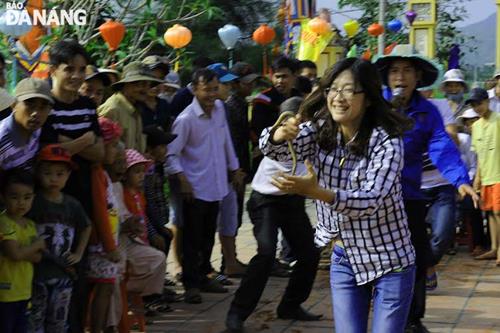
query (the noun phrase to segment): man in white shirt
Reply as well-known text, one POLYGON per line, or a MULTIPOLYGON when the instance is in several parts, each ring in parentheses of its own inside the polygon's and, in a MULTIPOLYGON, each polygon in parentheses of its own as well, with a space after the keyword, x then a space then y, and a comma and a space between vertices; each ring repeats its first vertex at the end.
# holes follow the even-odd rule
POLYGON ((229 192, 228 176, 236 182, 242 180, 239 164, 232 143, 226 119, 224 106, 218 98, 218 81, 217 76, 213 71, 206 69, 199 69, 193 75, 192 84, 194 96, 193 102, 178 116, 173 125, 172 132, 178 136, 168 147, 167 164, 167 173, 176 176, 180 184, 180 191, 183 197, 183 207, 184 221, 182 242, 183 246, 182 280, 186 290, 185 301, 189 303, 198 303, 202 301, 200 291, 211 292, 228 292, 221 285, 207 278, 212 269, 210 261, 214 240, 219 203, 229 192))

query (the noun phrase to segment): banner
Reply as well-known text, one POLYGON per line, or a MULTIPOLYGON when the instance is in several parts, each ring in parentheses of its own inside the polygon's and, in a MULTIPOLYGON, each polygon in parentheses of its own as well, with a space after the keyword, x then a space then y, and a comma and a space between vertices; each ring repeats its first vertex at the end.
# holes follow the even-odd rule
POLYGON ((320 55, 323 51, 328 45, 334 36, 334 32, 330 31, 322 35, 318 35, 309 28, 308 24, 310 20, 303 20, 301 24, 300 44, 298 52, 297 59, 302 60, 309 60, 315 62, 319 59, 320 55))

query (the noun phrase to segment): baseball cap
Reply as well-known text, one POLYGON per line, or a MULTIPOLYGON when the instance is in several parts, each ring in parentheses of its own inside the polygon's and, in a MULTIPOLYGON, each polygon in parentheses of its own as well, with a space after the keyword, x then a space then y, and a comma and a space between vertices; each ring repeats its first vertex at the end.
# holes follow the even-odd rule
POLYGON ((101 79, 105 87, 106 86, 110 86, 111 84, 110 78, 109 78, 108 74, 101 71, 95 66, 93 65, 87 65, 85 70, 86 78, 85 76, 85 81, 91 80, 92 79, 97 78, 101 79))
POLYGON ((147 137, 147 146, 153 147, 164 144, 168 144, 174 140, 177 136, 176 134, 169 133, 162 130, 161 128, 154 125, 151 125, 146 127, 143 132, 147 137))
POLYGON ((469 97, 465 102, 465 104, 469 104, 475 102, 481 102, 484 100, 488 100, 489 98, 488 92, 485 89, 481 88, 473 88, 470 93, 469 97))
POLYGON ((481 116, 471 108, 470 108, 462 112, 464 113, 457 118, 462 119, 467 119, 478 118, 481 116))
POLYGON ((224 83, 230 82, 240 78, 239 77, 231 73, 225 65, 221 63, 217 63, 207 66, 208 67, 206 68, 215 72, 218 78, 219 82, 224 83))
POLYGON ((42 161, 57 162, 61 162, 66 163, 74 170, 78 169, 78 165, 72 161, 71 156, 67 150, 62 147, 58 144, 49 144, 41 149, 38 154, 37 159, 40 163, 42 161))
POLYGON ((254 69, 253 66, 248 63, 244 62, 238 62, 234 64, 234 66, 229 70, 235 75, 239 76, 239 81, 243 82, 244 83, 249 83, 261 77, 259 76, 261 75, 256 74, 254 69))
POLYGON ((25 78, 18 83, 15 90, 15 96, 18 101, 24 101, 33 98, 40 98, 44 99, 48 101, 52 104, 54 104, 54 100, 52 96, 50 85, 45 81, 37 79, 31 78, 25 78))

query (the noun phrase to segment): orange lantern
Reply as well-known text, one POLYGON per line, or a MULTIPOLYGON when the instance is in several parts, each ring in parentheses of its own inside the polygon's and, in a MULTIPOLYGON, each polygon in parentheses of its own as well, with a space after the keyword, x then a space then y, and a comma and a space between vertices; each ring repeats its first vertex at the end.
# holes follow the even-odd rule
POLYGON ((119 45, 123 39, 125 34, 126 29, 124 23, 118 22, 112 20, 108 20, 108 21, 99 26, 99 31, 102 37, 106 42, 108 46, 109 51, 113 51, 117 50, 119 45))
POLYGON ((167 30, 164 35, 164 39, 167 44, 175 49, 183 48, 190 43, 192 39, 192 35, 191 31, 187 28, 179 24, 175 24, 175 25, 167 30))
POLYGON ((378 23, 372 23, 367 29, 369 35, 376 37, 380 35, 384 32, 384 27, 378 23))
POLYGON ((270 27, 266 24, 262 24, 259 28, 254 31, 252 37, 255 42, 261 45, 266 45, 272 42, 276 35, 274 29, 270 27))
POLYGON ((308 26, 310 30, 319 35, 322 35, 326 33, 331 30, 331 27, 329 23, 323 19, 316 17, 309 21, 308 26))

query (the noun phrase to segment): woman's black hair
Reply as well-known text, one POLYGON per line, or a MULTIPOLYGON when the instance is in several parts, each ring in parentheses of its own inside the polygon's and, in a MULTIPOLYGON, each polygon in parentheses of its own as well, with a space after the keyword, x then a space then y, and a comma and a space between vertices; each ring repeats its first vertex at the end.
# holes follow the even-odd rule
POLYGON ((356 85, 356 89, 361 90, 365 94, 366 108, 358 133, 353 141, 349 146, 350 151, 358 155, 366 154, 369 141, 373 129, 380 126, 391 136, 402 136, 404 132, 410 129, 412 125, 411 120, 404 115, 396 112, 392 110, 390 105, 384 98, 382 94, 382 82, 377 68, 370 62, 357 58, 348 58, 338 62, 326 72, 319 82, 319 88, 312 93, 304 102, 300 111, 302 119, 311 120, 316 123, 323 123, 319 126, 318 143, 321 149, 328 151, 332 151, 338 143, 336 139, 339 126, 333 119, 327 106, 327 102, 325 94, 325 89, 330 87, 335 79, 343 72, 347 70, 351 71, 356 85))

